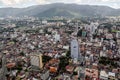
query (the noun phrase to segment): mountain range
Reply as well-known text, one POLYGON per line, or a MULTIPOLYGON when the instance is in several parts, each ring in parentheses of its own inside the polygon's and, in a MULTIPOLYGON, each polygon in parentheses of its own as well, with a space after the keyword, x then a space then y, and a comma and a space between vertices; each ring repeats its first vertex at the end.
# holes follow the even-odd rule
POLYGON ((12 7, 4 8, 0 8, 0 17, 13 16, 25 16, 23 15, 38 17, 52 17, 56 16, 71 17, 89 17, 104 16, 120 16, 120 9, 116 9, 106 6, 89 5, 84 5, 72 4, 56 3, 52 3, 54 4, 50 4, 40 5, 32 6, 24 8, 10 8, 12 7))

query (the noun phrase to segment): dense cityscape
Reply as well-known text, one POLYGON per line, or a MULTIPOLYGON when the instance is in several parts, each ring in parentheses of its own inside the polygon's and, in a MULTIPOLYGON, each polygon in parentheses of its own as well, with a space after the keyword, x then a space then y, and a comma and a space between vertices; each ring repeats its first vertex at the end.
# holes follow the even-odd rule
POLYGON ((0 18, 0 80, 120 80, 120 19, 119 17, 89 18, 85 17, 80 19, 74 18, 55 17, 53 18, 41 19, 33 17, 23 16, 25 17, 14 17, 0 18))

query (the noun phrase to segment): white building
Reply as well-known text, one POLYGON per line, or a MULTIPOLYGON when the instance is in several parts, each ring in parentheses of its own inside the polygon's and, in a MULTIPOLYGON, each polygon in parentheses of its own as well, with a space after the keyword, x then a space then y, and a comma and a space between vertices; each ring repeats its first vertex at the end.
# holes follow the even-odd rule
POLYGON ((97 23, 91 23, 90 26, 90 32, 93 34, 97 28, 99 24, 97 23))
POLYGON ((43 20, 42 23, 43 24, 47 24, 47 20, 43 20))
POLYGON ((115 80, 115 73, 112 72, 108 72, 108 76, 110 80, 115 80))
POLYGON ((106 34, 106 39, 112 39, 113 37, 113 35, 109 33, 106 34))
POLYGON ((44 80, 48 80, 49 76, 49 71, 44 71, 41 75, 41 79, 44 80))
POLYGON ((73 59, 77 59, 78 61, 79 57, 79 45, 77 40, 75 39, 71 41, 71 56, 73 59))
POLYGON ((100 79, 104 80, 108 80, 108 74, 104 71, 100 71, 100 79))
POLYGON ((60 41, 60 34, 55 34, 54 37, 55 42, 60 41))
POLYGON ((13 33, 15 34, 10 34, 11 39, 12 38, 16 38, 18 36, 17 33, 13 33))
POLYGON ((41 68, 43 67, 42 59, 42 55, 41 54, 39 55, 31 55, 30 58, 31 65, 41 68))
POLYGON ((116 34, 116 37, 119 38, 120 38, 120 32, 119 30, 116 34))

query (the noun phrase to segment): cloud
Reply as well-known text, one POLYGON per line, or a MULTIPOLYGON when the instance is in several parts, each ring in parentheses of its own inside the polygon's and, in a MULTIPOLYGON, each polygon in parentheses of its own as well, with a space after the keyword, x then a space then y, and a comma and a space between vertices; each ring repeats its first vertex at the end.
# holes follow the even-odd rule
POLYGON ((24 7, 28 6, 41 4, 54 3, 58 2, 67 3, 71 3, 82 4, 97 5, 105 5, 110 6, 115 8, 119 8, 120 6, 119 2, 120 4, 120 0, 0 0, 0 6, 7 7, 24 7))
POLYGON ((47 0, 34 0, 36 3, 41 4, 45 4, 50 2, 47 0))
POLYGON ((1 0, 1 2, 5 5, 13 5, 18 4, 24 1, 25 0, 1 0))
POLYGON ((73 0, 76 2, 74 3, 79 3, 79 4, 83 1, 81 0, 73 0))
POLYGON ((49 0, 0 0, 1 3, 6 6, 14 6, 21 5, 22 6, 24 4, 45 4, 51 1, 49 0))
POLYGON ((113 3, 112 7, 117 9, 120 8, 119 2, 117 5, 117 3, 113 3))
POLYGON ((119 0, 98 0, 96 1, 107 2, 119 2, 119 0))
POLYGON ((31 3, 42 4, 52 3, 59 2, 72 3, 81 3, 81 0, 73 0, 75 1, 71 0, 67 1, 69 0, 0 0, 0 2, 4 5, 8 6, 12 6, 25 3, 27 4, 31 3))
POLYGON ((108 0, 100 0, 104 2, 110 1, 108 0))

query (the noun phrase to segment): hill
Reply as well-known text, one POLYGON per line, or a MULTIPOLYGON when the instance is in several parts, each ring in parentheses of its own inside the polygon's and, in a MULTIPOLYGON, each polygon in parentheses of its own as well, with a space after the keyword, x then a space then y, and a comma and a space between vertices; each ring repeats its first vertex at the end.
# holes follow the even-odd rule
POLYGON ((0 8, 0 17, 13 16, 25 16, 23 15, 38 17, 49 17, 58 16, 73 17, 87 17, 85 16, 89 17, 102 16, 120 16, 120 9, 116 9, 106 6, 89 5, 85 5, 69 4, 59 3, 55 3, 53 4, 39 5, 27 7, 28 8, 0 8))

